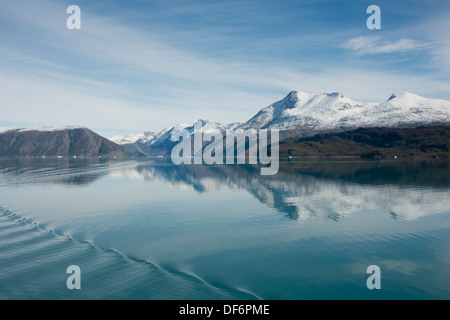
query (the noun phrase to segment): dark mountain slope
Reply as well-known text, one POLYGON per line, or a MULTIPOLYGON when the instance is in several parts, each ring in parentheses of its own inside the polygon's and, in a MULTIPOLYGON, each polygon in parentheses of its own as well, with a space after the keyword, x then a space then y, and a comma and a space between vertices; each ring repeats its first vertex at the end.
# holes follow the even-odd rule
POLYGON ((450 127, 446 126, 441 126, 437 127, 416 128, 406 129, 384 128, 365 128, 334 134, 321 134, 311 137, 296 139, 293 138, 284 140, 280 142, 280 156, 306 158, 310 157, 331 158, 343 158, 347 157, 352 158, 379 159, 399 157, 400 158, 449 158, 450 138, 450 127))
POLYGON ((116 144, 86 128, 67 128, 69 129, 49 130, 51 131, 27 129, 16 129, 0 133, 0 157, 56 157, 60 156, 65 157, 83 157, 87 158, 94 157, 122 157, 131 156, 130 152, 123 147, 116 144))

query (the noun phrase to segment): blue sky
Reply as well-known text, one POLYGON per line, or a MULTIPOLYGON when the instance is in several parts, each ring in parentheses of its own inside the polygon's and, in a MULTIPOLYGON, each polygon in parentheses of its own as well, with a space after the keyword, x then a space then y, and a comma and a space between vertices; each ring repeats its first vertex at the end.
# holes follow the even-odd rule
POLYGON ((431 98, 450 99, 450 1, 404 1, 364 0, 330 1, 321 0, 293 1, 243 0, 235 1, 173 0, 155 1, 133 0, 3 0, 0 4, 0 113, 0 125, 17 127, 68 124, 84 125, 104 135, 160 130, 175 123, 191 123, 200 118, 223 123, 247 120, 262 108, 283 97, 293 90, 309 92, 341 92, 352 99, 367 102, 383 102, 394 92, 408 91, 431 98), (81 30, 66 29, 67 6, 77 4, 82 10, 81 30), (382 30, 368 30, 366 8, 373 3, 381 8, 382 30))

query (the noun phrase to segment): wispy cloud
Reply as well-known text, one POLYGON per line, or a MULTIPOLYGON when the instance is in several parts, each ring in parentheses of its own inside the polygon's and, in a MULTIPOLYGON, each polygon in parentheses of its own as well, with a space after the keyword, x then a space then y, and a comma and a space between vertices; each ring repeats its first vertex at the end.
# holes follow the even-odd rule
POLYGON ((392 41, 385 40, 380 36, 360 36, 349 40, 342 44, 342 48, 350 50, 360 55, 388 54, 390 53, 412 51, 424 49, 430 46, 430 44, 415 40, 414 39, 404 38, 392 41))
POLYGON ((426 21, 426 25, 423 27, 424 31, 433 43, 431 50, 432 55, 435 57, 433 62, 436 68, 444 69, 448 72, 447 77, 450 77, 450 33, 447 31, 450 30, 450 12, 447 11, 439 16, 433 18, 432 20, 426 21))
MULTIPOLYGON (((291 90, 315 92, 340 91, 352 98, 363 101, 383 101, 393 92, 403 90, 433 97, 448 98, 448 82, 442 81, 436 75, 437 71, 419 74, 413 70, 398 70, 392 64, 387 68, 372 68, 366 61, 373 61, 376 54, 413 53, 419 50, 432 50, 441 60, 449 50, 448 39, 415 40, 408 33, 398 37, 365 36, 355 37, 343 43, 343 39, 355 34, 354 30, 304 29, 304 24, 295 26, 296 21, 313 19, 314 10, 296 9, 297 1, 290 2, 291 10, 285 15, 277 15, 261 5, 247 2, 188 3, 175 1, 178 6, 158 5, 156 10, 141 11, 136 18, 131 3, 122 11, 115 7, 120 1, 106 4, 82 2, 82 30, 72 32, 65 29, 65 6, 70 3, 53 0, 17 0, 0 3, 0 95, 2 99, 0 125, 28 125, 79 124, 109 130, 155 131, 178 122, 192 122, 200 118, 221 122, 245 121, 260 109, 281 98, 291 90), (102 14, 102 5, 108 5, 113 14, 102 14), (179 19, 180 15, 187 19, 185 23, 179 19), (335 50, 340 44, 345 50, 335 50), (140 23, 131 23, 135 17, 140 23), (216 24, 218 19, 225 24, 216 24)), ((312 7, 318 1, 310 1, 312 7)))

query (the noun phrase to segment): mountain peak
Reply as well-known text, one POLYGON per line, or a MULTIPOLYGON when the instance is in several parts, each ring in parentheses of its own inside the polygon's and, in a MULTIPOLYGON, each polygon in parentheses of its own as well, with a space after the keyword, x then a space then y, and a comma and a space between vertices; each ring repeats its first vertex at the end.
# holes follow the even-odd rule
POLYGON ((21 128, 20 127, 19 132, 35 131, 46 132, 53 132, 70 130, 83 129, 87 129, 86 127, 79 125, 59 125, 57 126, 53 126, 35 127, 21 128))
POLYGON ((292 91, 282 100, 281 101, 285 104, 286 104, 294 105, 299 99, 298 95, 299 97, 300 92, 296 91, 292 91))
POLYGON ((292 91, 282 100, 294 100, 298 101, 299 100, 303 100, 310 97, 311 95, 311 94, 301 91, 292 91))
POLYGON ((152 132, 143 132, 145 133, 134 134, 130 134, 126 136, 120 135, 115 136, 107 138, 111 141, 117 144, 122 145, 135 143, 139 141, 141 143, 146 143, 152 140, 156 135, 156 133, 152 132))
MULTIPOLYGON (((262 109, 258 113, 245 123, 233 123, 226 125, 202 119, 197 120, 202 124, 202 132, 211 132, 218 129, 223 132, 227 130, 240 129, 246 130, 253 129, 276 129, 284 131, 282 136, 303 137, 311 136, 320 133, 339 132, 361 128, 379 127, 388 128, 395 128, 434 125, 450 125, 450 101, 430 99, 424 98, 409 92, 400 92, 392 94, 389 100, 383 103, 366 103, 353 100, 345 96, 341 92, 321 93, 308 93, 300 91, 292 91, 282 99, 277 101, 262 109)), ((194 125, 180 124, 165 129, 159 133, 146 145, 139 145, 141 152, 167 154, 169 146, 173 146, 170 134, 176 130, 185 129, 194 134, 194 125)))
POLYGON ((342 93, 338 92, 334 92, 332 93, 327 93, 326 95, 329 97, 341 98, 345 98, 345 97, 342 93))
POLYGON ((203 126, 204 125, 206 125, 204 124, 211 122, 209 120, 199 119, 195 122, 201 122, 203 126))
POLYGON ((0 127, 0 133, 7 132, 15 129, 11 127, 0 127))
POLYGON ((0 133, 11 131, 26 132, 30 131, 49 132, 53 132, 64 131, 80 129, 87 129, 86 127, 78 125, 59 125, 57 126, 53 126, 33 127, 20 128, 6 127, 0 127, 0 133))
POLYGON ((81 157, 87 158, 108 157, 122 157, 131 155, 126 149, 99 135, 86 127, 78 126, 54 126, 52 127, 34 127, 22 129, 14 129, 0 132, 0 157, 68 157, 72 158, 81 157))
POLYGON ((339 131, 361 127, 398 127, 421 126, 432 124, 450 124, 450 101, 432 99, 428 99, 406 91, 392 94, 388 101, 381 104, 360 102, 349 99, 339 92, 310 94, 299 91, 291 91, 285 98, 263 109, 241 127, 246 128, 274 128, 284 130, 296 129, 302 131, 304 135, 335 130, 339 131))
POLYGON ((424 98, 418 95, 405 91, 399 91, 401 92, 394 93, 392 94, 388 100, 388 101, 396 99, 413 99, 415 98, 424 99, 424 98))
POLYGON ((340 93, 341 92, 324 93, 320 94, 308 93, 301 91, 291 91, 282 101, 286 102, 287 101, 293 102, 294 104, 298 102, 303 103, 305 103, 315 97, 319 97, 320 96, 325 97, 342 99, 345 98, 344 94, 340 93))

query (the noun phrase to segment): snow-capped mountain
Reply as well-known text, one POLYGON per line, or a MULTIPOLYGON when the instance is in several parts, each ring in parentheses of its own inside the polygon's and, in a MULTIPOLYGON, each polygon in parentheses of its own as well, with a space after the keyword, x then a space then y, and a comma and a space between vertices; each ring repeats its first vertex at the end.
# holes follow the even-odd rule
POLYGON ((243 125, 243 123, 239 122, 233 122, 231 123, 227 125, 226 124, 226 129, 231 131, 234 130, 239 127, 243 125))
MULTIPOLYGON (((204 132, 215 130, 223 131, 241 129, 245 130, 254 129, 278 129, 282 131, 281 138, 313 136, 318 133, 330 133, 346 131, 361 128, 410 128, 437 125, 450 125, 450 101, 425 98, 408 92, 394 93, 385 103, 367 103, 352 100, 341 93, 327 93, 315 94, 298 91, 292 91, 283 99, 261 110, 252 118, 244 123, 234 122, 228 125, 202 120, 204 132)), ((186 124, 180 124, 166 128, 157 134, 144 135, 146 134, 113 137, 109 139, 126 147, 135 154, 166 154, 175 143, 171 141, 172 133, 177 130, 186 129, 192 134, 194 133, 194 126, 186 124)))
POLYGON ((52 126, 34 127, 19 128, 5 127, 0 127, 0 133, 9 132, 7 131, 27 132, 31 131, 46 132, 54 132, 71 130, 80 129, 87 129, 86 127, 78 125, 60 125, 56 126, 52 126))
POLYGON ((125 148, 116 144, 109 140, 82 126, 54 126, 52 127, 10 128, 0 128, 0 157, 68 157, 72 158, 77 157, 89 158, 96 157, 127 157, 131 155, 125 148))
POLYGON ((13 130, 14 130, 14 128, 8 127, 0 127, 0 133, 7 132, 13 130))
MULTIPOLYGON (((135 139, 137 135, 130 135, 128 139, 121 138, 123 136, 110 137, 109 140, 125 146, 129 151, 136 155, 142 154, 163 155, 167 153, 177 142, 171 141, 172 134, 176 131, 185 129, 194 135, 194 126, 186 124, 178 124, 176 125, 167 127, 157 134, 154 134, 150 139, 150 135, 147 139, 135 139)), ((242 124, 240 123, 233 123, 229 125, 225 125, 218 123, 199 119, 197 121, 202 123, 202 128, 203 132, 219 130, 225 132, 227 129, 234 128, 242 124)))
POLYGON ((178 125, 170 126, 164 129, 159 133, 153 139, 146 144, 149 145, 153 145, 157 146, 161 144, 163 144, 171 139, 172 133, 177 130, 181 130, 189 127, 189 125, 187 124, 176 124, 178 125))
MULTIPOLYGON (((446 125, 450 124, 450 101, 433 99, 429 99, 407 92, 400 92, 392 95, 386 102, 363 111, 359 120, 361 125, 368 126, 404 127, 438 125, 442 124, 446 125)), ((358 119, 354 118, 355 123, 358 119)))
POLYGON ((108 138, 108 139, 117 144, 121 145, 139 142, 143 143, 147 143, 151 141, 155 138, 156 134, 157 133, 151 132, 144 132, 146 133, 132 134, 126 136, 120 135, 119 135, 108 138))
POLYGON ((409 127, 442 124, 450 124, 450 101, 423 98, 417 95, 406 92, 394 94, 385 102, 381 104, 375 103, 365 103, 352 100, 339 93, 333 93, 311 94, 303 92, 293 91, 285 98, 263 109, 251 119, 241 126, 242 129, 263 129, 267 128, 285 130, 299 129, 306 132, 310 131, 312 133, 354 129, 362 127, 409 127))

